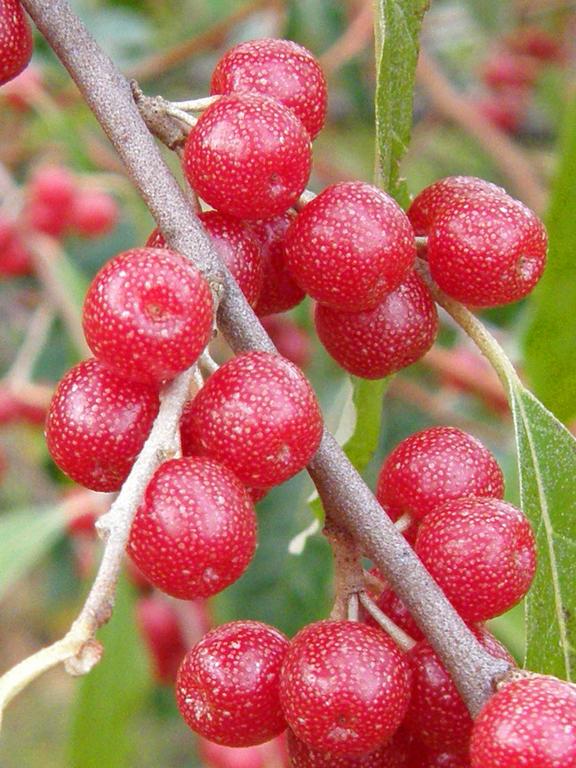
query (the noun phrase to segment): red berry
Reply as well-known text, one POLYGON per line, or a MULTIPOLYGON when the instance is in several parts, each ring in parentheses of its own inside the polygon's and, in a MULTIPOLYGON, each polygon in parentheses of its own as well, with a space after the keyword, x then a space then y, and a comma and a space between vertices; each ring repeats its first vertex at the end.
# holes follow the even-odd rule
POLYGON ((72 207, 75 201, 76 191, 76 181, 68 169, 62 166, 45 166, 40 168, 34 173, 29 186, 29 198, 26 209, 26 218, 31 228, 54 237, 61 236, 69 224, 72 207))
POLYGON ((280 354, 301 368, 305 368, 311 360, 312 354, 312 347, 311 340, 307 333, 290 318, 279 315, 270 315, 261 319, 262 324, 280 354))
POLYGON ((203 763, 210 768, 269 768, 274 765, 280 768, 279 758, 281 754, 281 746, 278 739, 274 739, 268 742, 248 747, 236 748, 224 746, 200 737, 198 737, 198 750, 203 763))
POLYGON ((518 89, 530 87, 534 84, 538 75, 538 65, 529 57, 523 56, 516 53, 504 50, 500 50, 492 53, 486 61, 481 74, 483 80, 488 87, 494 89, 509 88, 518 89))
POLYGON ((527 55, 541 62, 552 62, 561 63, 564 58, 564 52, 561 39, 542 28, 526 26, 528 27, 516 29, 508 39, 507 43, 510 48, 517 53, 527 55))
POLYGON ((325 78, 317 60, 307 49, 289 40, 264 38, 241 43, 228 51, 218 63, 212 76, 210 94, 256 93, 271 97, 292 111, 300 120, 312 138, 316 136, 324 124, 327 103, 327 88, 325 78))
POLYGON ((384 463, 379 474, 376 494, 379 502, 387 508, 394 510, 397 516, 406 513, 417 519, 421 519, 446 501, 470 496, 502 498, 504 491, 504 480, 502 472, 495 458, 481 442, 472 436, 456 428, 440 426, 429 428, 411 435, 400 443, 390 454, 384 463))
POLYGON ((522 599, 530 587, 536 568, 536 550, 534 537, 529 523, 521 511, 506 502, 496 499, 469 497, 447 502, 429 513, 421 523, 416 540, 415 551, 454 607, 466 621, 483 621, 504 613, 522 599))
POLYGON ((299 304, 305 297, 304 291, 295 283, 286 266, 285 244, 287 231, 295 216, 294 212, 289 211, 279 216, 263 221, 251 223, 251 228, 254 235, 260 243, 263 268, 263 279, 261 292, 254 311, 261 317, 289 310, 299 304))
MULTIPOLYGON (((419 640, 425 637, 415 622, 407 608, 391 587, 386 586, 376 599, 377 607, 399 627, 414 640, 419 640)), ((377 622, 368 614, 365 620, 368 625, 378 627, 377 622)))
POLYGON ((146 384, 128 381, 98 361, 91 359, 72 368, 60 382, 50 404, 46 424, 46 438, 49 451, 56 464, 72 479, 92 490, 105 491, 117 491, 127 476, 147 437, 159 407, 157 388, 146 384))
POLYGON ((576 686, 547 676, 515 681, 504 687, 491 697, 476 719, 472 735, 470 751, 472 768, 574 768, 576 764, 576 686))
POLYGON ((83 313, 83 326, 88 345, 98 359, 113 367, 117 372, 134 379, 155 382, 172 379, 196 361, 210 339, 212 331, 213 303, 210 287, 204 277, 188 259, 177 253, 164 249, 138 248, 120 254, 106 264, 95 277, 86 295, 83 313))
POLYGON ((22 6, 19 0, 0 0, 0 86, 16 77, 28 64, 32 54, 33 44, 31 31, 22 6))
POLYGON ((344 312, 318 303, 315 312, 315 326, 320 340, 330 354, 345 370, 359 377, 370 379, 383 378, 417 361, 430 349, 436 337, 438 325, 437 311, 429 290, 418 275, 412 272, 400 286, 386 296, 375 308, 358 313, 344 312))
POLYGON ((406 768, 472 768, 467 754, 443 752, 429 753, 415 745, 414 749, 415 755, 406 768))
POLYGON ((304 207, 289 229, 286 240, 286 263, 293 277, 303 290, 319 302, 340 310, 356 312, 372 308, 406 279, 414 263, 416 250, 413 230, 405 214, 393 199, 377 188, 363 182, 343 182, 330 186, 304 207))
POLYGON ((201 115, 186 142, 183 163, 184 171, 191 185, 209 205, 224 213, 250 220, 272 217, 284 212, 296 202, 306 187, 311 167, 310 139, 302 123, 283 105, 267 97, 251 94, 233 95, 224 96, 201 115))
POLYGON ((508 89, 485 95, 475 101, 475 107, 486 119, 496 127, 507 133, 514 134, 520 131, 525 120, 529 102, 526 92, 515 89, 508 89))
POLYGON ((519 300, 532 290, 542 275, 546 261, 547 241, 546 230, 538 217, 521 203, 510 198, 479 197, 457 202, 443 210, 435 219, 428 237, 428 260, 433 280, 451 297, 466 304, 481 307, 496 306, 519 300))
POLYGON ((346 621, 320 621, 302 629, 291 642, 282 670, 280 689, 282 706, 289 725, 297 737, 314 750, 347 756, 373 751, 390 739, 400 725, 407 709, 410 697, 410 673, 407 663, 393 641, 377 630, 362 623, 346 621))
POLYGON ((36 425, 43 425, 46 418, 46 407, 29 402, 23 399, 5 386, 0 386, 0 425, 8 424, 21 421, 36 425))
POLYGON ((289 728, 288 732, 288 749, 292 768, 408 768, 408 757, 406 748, 396 736, 374 751, 365 754, 349 756, 319 751, 311 748, 295 736, 289 728))
MULTIPOLYGON (((412 672, 413 683, 411 700, 404 724, 406 729, 421 741, 430 750, 462 753, 467 750, 473 723, 472 719, 450 676, 434 651, 426 640, 422 640, 408 652, 407 656, 412 672)), ((482 628, 474 628, 473 632, 485 650, 493 657, 514 663, 508 652, 489 632, 482 628)))
POLYGON ((170 460, 161 465, 146 488, 143 501, 137 511, 131 531, 127 549, 129 554, 145 577, 158 588, 175 597, 187 600, 214 595, 238 579, 246 569, 254 554, 256 542, 256 519, 253 504, 246 490, 230 471, 211 459, 196 457, 170 460))
POLYGON ((103 191, 86 189, 79 192, 74 201, 70 214, 70 225, 79 235, 90 238, 96 238, 104 235, 113 230, 117 223, 119 215, 118 206, 114 198, 110 195, 103 191))
POLYGON ((174 607, 158 594, 152 594, 139 598, 136 607, 136 616, 139 628, 150 654, 154 676, 157 682, 167 684, 174 682, 180 664, 186 652, 186 646, 177 613, 174 607))
POLYGON ((322 418, 315 395, 309 383, 296 366, 277 355, 264 352, 251 352, 233 358, 212 375, 185 410, 181 426, 183 453, 209 456, 229 467, 246 486, 267 487, 284 482, 305 467, 318 448, 322 434, 322 418))
POLYGON ((480 178, 463 176, 451 176, 440 179, 424 189, 415 197, 407 212, 408 217, 417 235, 427 235, 435 219, 444 209, 453 207, 456 203, 476 198, 480 196, 499 197, 507 195, 504 189, 480 178))
POLYGON ((4 217, 0 217, 0 276, 5 277, 10 277, 28 274, 31 270, 31 259, 30 254, 21 240, 15 225, 4 217))
POLYGON ((279 699, 280 670, 289 644, 287 638, 276 628, 254 621, 237 621, 223 625, 208 633, 186 656, 179 670, 176 688, 177 703, 183 717, 190 728, 209 740, 231 747, 245 747, 265 742, 280 734, 286 727, 279 699))

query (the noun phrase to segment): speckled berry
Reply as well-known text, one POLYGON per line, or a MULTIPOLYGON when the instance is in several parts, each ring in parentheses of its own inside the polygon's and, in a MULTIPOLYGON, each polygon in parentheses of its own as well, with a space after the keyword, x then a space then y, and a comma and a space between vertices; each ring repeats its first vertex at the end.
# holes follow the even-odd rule
POLYGON ((400 286, 386 296, 375 308, 361 312, 344 312, 318 303, 315 312, 315 325, 318 337, 329 353, 345 370, 359 377, 370 379, 383 378, 417 361, 430 349, 436 337, 438 326, 437 311, 429 290, 418 275, 412 272, 400 286))
MULTIPOLYGON (((473 721, 466 706, 444 666, 432 648, 426 640, 422 640, 408 652, 406 657, 411 667, 413 680, 411 701, 403 726, 426 746, 428 750, 463 753, 467 752, 473 721)), ((494 658, 508 661, 512 666, 514 662, 507 650, 484 628, 474 628, 473 631, 483 648, 494 658)))
POLYGON ((267 97, 253 94, 224 96, 201 115, 186 142, 183 161, 184 171, 191 185, 208 204, 219 211, 244 219, 254 220, 268 218, 284 212, 296 202, 306 187, 311 167, 311 152, 309 135, 299 119, 283 105, 267 97))
MULTIPOLYGON (((413 639, 417 641, 423 639, 424 635, 418 627, 407 608, 391 587, 386 585, 375 601, 378 607, 387 616, 408 635, 413 639)), ((368 614, 365 621, 368 625, 378 627, 377 622, 368 614)))
POLYGON ((288 211, 283 214, 267 220, 251 223, 251 229, 260 244, 263 269, 262 289, 254 311, 261 317, 286 311, 298 305, 305 298, 305 293, 294 281, 286 266, 285 244, 287 231, 295 216, 295 212, 288 211))
POLYGON ((265 38, 242 43, 229 50, 219 61, 212 76, 210 94, 258 93, 275 99, 292 111, 300 120, 312 138, 316 136, 324 124, 327 102, 327 87, 324 75, 316 58, 305 48, 289 40, 265 38))
POLYGON ((157 593, 139 597, 136 607, 136 620, 143 639, 149 653, 154 678, 158 683, 167 684, 174 682, 180 663, 186 652, 186 645, 178 614, 174 606, 157 593))
POLYGON ((416 519, 421 519, 447 501, 469 496, 503 498, 504 480, 502 472, 494 456, 481 442, 471 435, 453 427, 439 426, 429 428, 413 434, 406 438, 389 454, 379 473, 376 494, 378 499, 385 507, 395 511, 396 515, 407 513, 416 519))
POLYGON ((119 489, 129 472, 147 437, 159 407, 158 390, 151 385, 128 381, 98 361, 92 359, 81 363, 70 370, 60 382, 51 401, 46 422, 46 437, 49 452, 56 463, 69 477, 90 489, 100 491, 114 491, 119 489))
POLYGON ((536 550, 534 537, 529 522, 519 509, 501 500, 475 497, 468 497, 447 502, 428 514, 421 523, 416 540, 415 551, 454 607, 466 621, 482 621, 498 616, 511 608, 525 596, 534 577, 536 566, 536 550))
POLYGON ((97 238, 109 233, 114 229, 118 221, 119 215, 118 205, 115 200, 110 194, 100 190, 84 189, 77 193, 70 211, 70 227, 83 237, 92 238, 97 238))
POLYGON ((355 755, 375 750, 389 739, 399 727, 407 709, 410 697, 410 672, 407 664, 394 642, 374 628, 358 622, 342 621, 322 621, 307 626, 292 640, 282 670, 280 689, 282 706, 289 725, 297 737, 313 749, 338 755, 355 755))
POLYGON ((414 749, 414 755, 406 768, 471 768, 471 764, 467 754, 463 753, 437 752, 429 752, 417 745, 414 749))
POLYGON ((409 768, 407 749, 401 739, 394 737, 374 751, 365 754, 349 756, 320 751, 311 748, 295 736, 289 728, 287 738, 289 754, 292 768, 409 768))
POLYGON ((472 735, 470 751, 472 768, 576 768, 576 686, 548 676, 515 681, 504 687, 488 700, 475 721, 472 735))
POLYGON ((441 179, 426 187, 414 198, 407 212, 408 217, 417 235, 427 235, 435 219, 444 209, 462 201, 471 200, 480 196, 485 197, 507 197, 505 190, 498 186, 481 178, 465 176, 450 176, 441 179))
POLYGON ((127 548, 129 554, 144 576, 159 589, 179 599, 191 600, 198 597, 209 597, 221 591, 239 578, 246 569, 254 554, 256 542, 256 521, 254 508, 248 493, 230 470, 214 461, 203 457, 187 457, 164 462, 156 472, 146 489, 143 500, 136 513, 127 548))
POLYGON ((10 277, 28 274, 31 270, 32 264, 30 254, 22 240, 15 224, 4 217, 0 216, 0 277, 10 277))
POLYGON ((428 236, 427 252, 431 275, 440 288, 453 298, 465 304, 477 307, 488 307, 506 304, 523 298, 535 287, 543 272, 546 263, 547 245, 546 229, 538 217, 520 202, 507 197, 476 197, 447 206, 435 219, 428 236))
POLYGON ((293 277, 303 290, 319 302, 340 310, 356 312, 372 308, 406 279, 414 263, 416 250, 413 230, 405 214, 393 199, 380 189, 363 182, 342 182, 329 187, 304 207, 288 230, 286 241, 286 263, 293 277))
POLYGON ((280 670, 289 645, 288 639, 276 628, 254 621, 236 621, 221 626, 207 634, 186 656, 179 670, 176 688, 177 703, 182 716, 190 728, 207 739, 231 747, 244 747, 265 742, 278 735, 287 727, 280 705, 279 696, 280 670))
POLYGON ((139 248, 123 252, 107 263, 95 277, 86 295, 83 312, 83 326, 88 345, 96 357, 124 375, 134 379, 155 382, 170 380, 195 362, 211 337, 213 317, 213 302, 210 288, 204 277, 191 262, 182 255, 163 249, 139 248))
POLYGON ((262 488, 281 483, 303 469, 318 448, 322 433, 322 418, 315 395, 309 383, 296 366, 278 355, 262 352, 252 352, 235 357, 214 373, 185 410, 181 425, 183 453, 209 456, 229 467, 246 485, 262 488))
POLYGON ((0 0, 0 86, 16 77, 28 64, 32 55, 33 44, 31 31, 22 6, 19 0, 0 0))

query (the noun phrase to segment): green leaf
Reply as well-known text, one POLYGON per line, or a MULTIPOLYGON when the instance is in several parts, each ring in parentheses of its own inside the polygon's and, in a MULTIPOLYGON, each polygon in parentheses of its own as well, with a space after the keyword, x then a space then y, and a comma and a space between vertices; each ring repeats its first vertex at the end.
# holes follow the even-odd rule
POLYGON ((34 566, 39 560, 50 548, 59 536, 65 525, 65 517, 60 507, 45 509, 34 509, 12 512, 0 516, 0 599, 7 592, 14 582, 23 576, 27 570, 34 566))
POLYGON ((406 184, 400 177, 400 164, 409 143, 413 119, 413 94, 419 46, 419 34, 424 14, 428 6, 428 0, 377 0, 375 26, 377 66, 376 103, 376 139, 378 162, 377 178, 380 185, 399 201, 402 206, 409 202, 406 184))
POLYGON ((548 264, 543 277, 531 300, 535 310, 525 338, 525 369, 536 394, 561 420, 566 421, 576 416, 576 326, 573 321, 574 307, 576 303, 576 261, 574 257, 574 244, 576 240, 576 219, 574 212, 576 205, 576 101, 574 100, 566 112, 561 158, 552 192, 551 204, 547 220, 547 226, 550 243, 548 264))
POLYGON ((133 715, 141 708, 151 683, 148 665, 143 646, 134 622, 134 590, 125 580, 121 580, 118 586, 115 609, 111 621, 98 636, 105 650, 101 662, 81 680, 74 707, 70 749, 71 753, 71 768, 128 768, 131 764, 132 740, 128 729, 133 715))

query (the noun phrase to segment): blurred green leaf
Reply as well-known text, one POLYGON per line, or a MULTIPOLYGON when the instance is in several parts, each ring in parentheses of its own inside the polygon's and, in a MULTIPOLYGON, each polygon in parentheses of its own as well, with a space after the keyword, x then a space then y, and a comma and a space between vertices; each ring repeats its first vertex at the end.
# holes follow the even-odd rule
POLYGON ((134 622, 134 590, 124 579, 118 585, 116 603, 112 619, 99 635, 104 648, 103 660, 80 681, 74 708, 70 747, 71 755, 71 768, 126 768, 131 765, 130 758, 133 747, 128 729, 132 717, 141 707, 151 684, 151 678, 143 645, 134 622))
POLYGON ((400 163, 409 144, 413 119, 413 95, 416 66, 419 48, 419 34, 424 14, 428 6, 428 0, 377 0, 375 22, 377 70, 376 99, 376 140, 379 169, 377 175, 379 184, 405 206, 409 201, 406 184, 400 177, 400 163))
POLYGON ((576 304, 576 261, 574 257, 574 244, 576 240, 576 219, 574 214, 576 200, 576 99, 567 110, 560 163, 553 188, 550 209, 547 219, 547 225, 550 243, 549 260, 545 273, 531 300, 535 308, 534 314, 525 338, 525 369, 536 394, 561 420, 566 421, 576 416, 576 326, 574 322, 574 308, 576 304))
POLYGON ((54 267, 57 279, 66 292, 68 296, 80 313, 83 305, 84 299, 88 286, 88 281, 66 254, 62 253, 59 258, 54 261, 54 267))
POLYGON ((363 472, 370 462, 378 446, 381 422, 383 400, 384 394, 391 379, 366 380, 353 377, 353 401, 356 413, 356 423, 352 434, 344 446, 344 451, 354 466, 359 472, 363 472))
POLYGON ((65 517, 60 507, 44 509, 34 509, 12 512, 0 516, 0 599, 6 593, 8 589, 32 567, 36 564, 43 555, 47 552, 57 539, 65 526, 65 517))

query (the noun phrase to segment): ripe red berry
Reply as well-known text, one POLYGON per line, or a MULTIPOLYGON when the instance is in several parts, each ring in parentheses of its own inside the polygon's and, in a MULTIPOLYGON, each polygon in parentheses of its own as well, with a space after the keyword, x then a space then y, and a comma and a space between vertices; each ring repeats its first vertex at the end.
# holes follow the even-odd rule
POLYGON ((536 81, 538 74, 538 65, 532 58, 510 51, 499 50, 492 52, 484 64, 481 74, 483 81, 491 89, 519 89, 531 87, 536 81))
POLYGON ((537 677, 511 682, 490 698, 476 719, 472 734, 470 751, 472 768, 574 768, 576 764, 576 686, 555 678, 537 677))
POLYGON ((261 319, 262 324, 280 354, 301 368, 305 368, 311 360, 312 354, 312 344, 309 336, 304 329, 297 325, 291 318, 280 315, 270 315, 261 319))
POLYGON ((0 277, 10 277, 28 274, 31 270, 31 260, 30 255, 19 235, 14 223, 0 216, 0 277))
POLYGON ((208 204, 221 212, 249 220, 268 218, 284 212, 296 202, 306 187, 311 167, 310 139, 303 125, 294 114, 281 104, 264 96, 250 94, 232 95, 224 96, 201 115, 186 142, 183 163, 184 171, 191 185, 208 204))
POLYGON ((176 688, 177 703, 182 716, 190 728, 209 740, 231 747, 245 747, 265 742, 285 731, 286 723, 280 706, 279 695, 280 670, 289 644, 287 638, 276 628, 254 621, 237 621, 223 625, 208 633, 186 656, 179 670, 176 688))
POLYGON ((520 510, 502 500, 474 497, 468 497, 447 502, 429 513, 421 523, 416 540, 415 551, 454 607, 466 621, 483 621, 504 613, 522 599, 530 587, 536 568, 536 550, 534 537, 529 523, 520 510))
POLYGON ((31 31, 22 6, 19 0, 0 0, 0 86, 16 77, 28 64, 32 55, 33 44, 31 31))
POLYGON ((548 63, 553 62, 558 63, 562 63, 565 53, 563 49, 562 40, 542 28, 534 26, 528 26, 515 29, 506 41, 508 46, 516 53, 527 55, 538 61, 548 63))
POLYGON ((406 513, 417 519, 421 519, 447 501, 469 496, 502 498, 504 491, 504 480, 502 472, 496 460, 489 450, 476 438, 456 428, 441 426, 426 429, 411 435, 405 439, 393 450, 385 461, 379 473, 376 495, 380 503, 388 509, 394 510, 395 516, 406 513))
POLYGON ((30 402, 22 398, 7 386, 0 386, 0 425, 9 424, 21 421, 36 425, 43 425, 46 418, 46 409, 43 405, 30 402))
POLYGON ((29 190, 29 197, 25 212, 26 218, 31 228, 54 237, 60 237, 69 225, 71 211, 75 200, 76 192, 76 183, 74 177, 68 169, 62 166, 43 166, 36 170, 30 181, 29 190))
POLYGON ((410 697, 410 674, 408 666, 397 646, 381 632, 362 623, 346 621, 322 621, 307 626, 292 640, 282 670, 280 689, 282 706, 289 725, 297 737, 314 750, 347 756, 373 751, 390 739, 401 723, 407 709, 410 697))
POLYGON ((154 677, 158 683, 169 684, 175 681, 178 668, 187 650, 181 626, 175 608, 157 593, 140 597, 136 605, 136 617, 140 632, 145 642, 151 658, 154 677))
POLYGON ((289 40, 265 38, 242 43, 229 50, 219 61, 212 76, 210 94, 258 93, 275 99, 292 111, 300 120, 312 138, 316 136, 324 124, 327 103, 327 88, 325 78, 317 60, 307 49, 289 40))
POLYGON ((434 753, 426 752, 419 745, 414 747, 414 756, 406 768, 472 768, 467 754, 463 753, 438 752, 434 753))
POLYGON ((386 296, 375 308, 361 312, 345 312, 320 304, 315 308, 315 327, 320 340, 330 354, 345 370, 359 377, 371 379, 383 378, 417 361, 430 349, 436 337, 438 325, 437 311, 429 290, 417 274, 413 271, 400 286, 386 296))
POLYGON ((407 761, 408 757, 407 749, 400 739, 395 736, 389 741, 379 747, 374 751, 359 755, 349 756, 320 751, 311 748, 295 736, 292 731, 288 728, 288 750, 292 768, 409 768, 407 761))
POLYGON ((475 107, 489 122, 506 133, 515 134, 520 131, 526 118, 529 105, 529 100, 524 90, 508 89, 494 93, 490 93, 475 100, 475 107))
POLYGON ((46 437, 48 449, 54 461, 72 479, 90 489, 100 491, 114 491, 119 489, 129 472, 147 437, 159 407, 158 394, 156 387, 141 383, 128 381, 98 361, 91 359, 75 366, 61 380, 51 401, 46 422, 46 437))
POLYGON ((117 223, 119 216, 118 206, 114 198, 106 192, 86 189, 79 191, 74 200, 70 213, 70 227, 76 231, 79 235, 90 238, 96 238, 104 235, 113 230, 117 223))
POLYGON ((247 485, 261 488, 278 484, 285 481, 304 468, 318 448, 322 433, 322 418, 314 392, 305 377, 295 365, 277 355, 264 352, 251 352, 233 358, 212 375, 185 410, 181 425, 182 445, 184 454, 206 455, 226 465, 247 485))
MULTIPOLYGON (((432 648, 426 640, 422 640, 408 652, 407 656, 412 672, 412 696, 404 723, 404 727, 424 744, 427 750, 445 752, 466 753, 468 746, 473 722, 468 710, 449 674, 432 648)), ((489 632, 482 628, 474 628, 473 632, 485 650, 495 658, 514 663, 509 653, 489 632)))
POLYGON ((407 212, 408 217, 417 235, 427 235, 435 219, 444 209, 453 207, 456 203, 475 198, 479 196, 497 197, 506 196, 506 192, 503 188, 477 177, 459 176, 451 176, 440 179, 424 189, 415 197, 407 212))
POLYGON ((254 554, 256 542, 256 519, 253 505, 247 491, 230 471, 211 459, 196 457, 170 460, 161 465, 146 488, 143 501, 138 509, 133 523, 127 548, 129 554, 144 576, 159 589, 175 597, 187 600, 214 595, 238 579, 246 569, 254 554))
POLYGON ((342 182, 329 187, 304 207, 289 229, 286 240, 286 263, 293 277, 303 290, 319 302, 340 310, 356 312, 372 308, 406 279, 414 263, 416 250, 413 230, 405 214, 393 199, 377 188, 363 182, 342 182))
MULTIPOLYGON (((417 641, 425 637, 415 622, 407 608, 391 587, 385 585, 385 587, 375 601, 380 610, 394 622, 400 628, 413 639, 417 641)), ((377 621, 367 614, 365 621, 368 625, 378 627, 377 621)))
POLYGON ((282 754, 282 747, 277 738, 265 743, 247 747, 234 748, 221 745, 203 738, 198 737, 198 750, 203 763, 210 768, 269 768, 274 765, 280 768, 281 763, 278 761, 282 754))
POLYGON ((120 373, 134 379, 159 383, 173 378, 196 361, 211 337, 213 318, 213 301, 209 285, 197 268, 184 256, 165 249, 137 248, 120 254, 106 264, 95 277, 85 298, 83 313, 83 326, 87 342, 96 357, 120 373))
POLYGON ((441 289, 453 298, 466 304, 479 307, 497 306, 519 300, 528 294, 540 279, 546 262, 547 242, 546 230, 538 217, 521 203, 510 198, 499 197, 480 197, 455 203, 438 214, 429 232, 427 252, 431 275, 441 289))
POLYGON ((261 317, 286 311, 298 305, 305 298, 305 293, 295 282, 289 272, 286 265, 285 244, 287 231, 295 216, 294 212, 289 211, 281 215, 267 220, 251 223, 251 230, 260 244, 263 269, 263 276, 262 287, 258 301, 255 307, 255 312, 261 317))

